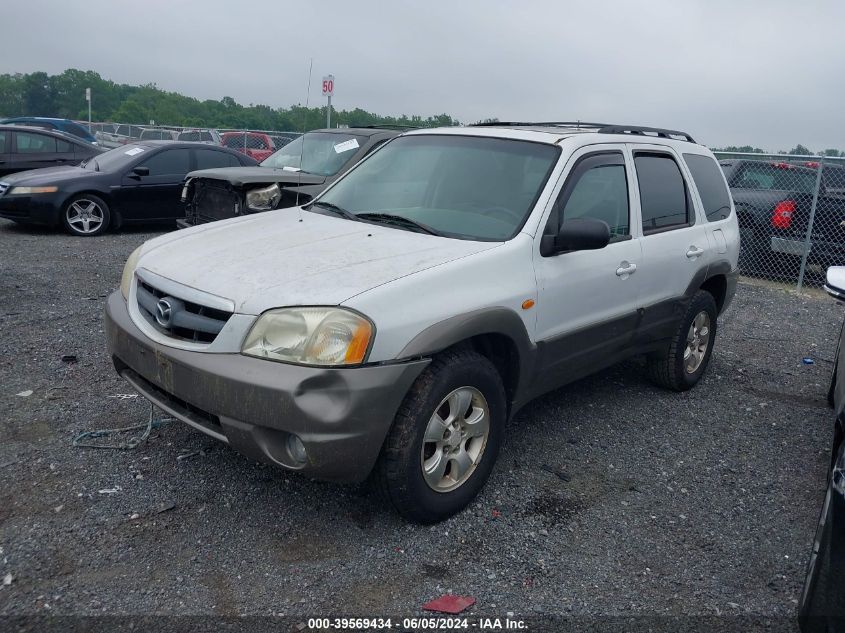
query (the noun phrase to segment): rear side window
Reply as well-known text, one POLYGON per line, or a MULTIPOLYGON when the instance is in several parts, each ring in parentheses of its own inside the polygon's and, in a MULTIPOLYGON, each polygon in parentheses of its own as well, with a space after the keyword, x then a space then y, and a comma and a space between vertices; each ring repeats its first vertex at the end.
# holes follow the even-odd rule
POLYGON ((206 169, 225 167, 237 167, 241 165, 236 156, 221 151, 205 150, 196 150, 196 159, 197 163, 196 170, 206 169))
POLYGON ((165 175, 184 176, 189 170, 189 150, 185 149, 164 150, 140 164, 149 168, 150 172, 149 176, 161 176, 165 175))
POLYGON ((728 218, 730 214, 730 196, 718 165, 713 158, 703 155, 684 153, 683 157, 691 173, 702 202, 708 221, 716 221, 728 218))
POLYGON ((0 153, 4 153, 8 151, 7 148, 7 131, 0 131, 0 153))
POLYGON ((56 152, 56 142, 55 138, 41 134, 25 132, 17 132, 17 149, 18 153, 28 154, 41 153, 52 153, 56 152))
POLYGON ((70 142, 64 141, 66 140, 56 139, 57 149, 58 152, 67 153, 73 152, 73 148, 70 142))
POLYGON ((636 152, 634 158, 640 195, 643 233, 648 234, 690 225, 689 205, 685 182, 678 166, 674 159, 669 154, 636 152))

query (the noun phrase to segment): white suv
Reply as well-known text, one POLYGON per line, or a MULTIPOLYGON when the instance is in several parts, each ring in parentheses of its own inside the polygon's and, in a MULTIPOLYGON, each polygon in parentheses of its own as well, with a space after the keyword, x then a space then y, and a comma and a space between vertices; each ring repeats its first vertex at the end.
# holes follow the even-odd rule
POLYGON ((660 129, 578 123, 499 124, 411 131, 388 142, 309 204, 195 227, 150 240, 129 256, 120 288, 107 303, 108 345, 117 371, 158 408, 253 458, 322 479, 359 482, 372 473, 396 509, 410 520, 433 523, 461 510, 479 491, 492 470, 509 418, 534 397, 636 354, 647 355, 651 377, 663 386, 679 391, 693 387, 705 371, 715 342, 717 317, 735 295, 739 238, 736 216, 724 177, 711 152, 683 133, 660 129))

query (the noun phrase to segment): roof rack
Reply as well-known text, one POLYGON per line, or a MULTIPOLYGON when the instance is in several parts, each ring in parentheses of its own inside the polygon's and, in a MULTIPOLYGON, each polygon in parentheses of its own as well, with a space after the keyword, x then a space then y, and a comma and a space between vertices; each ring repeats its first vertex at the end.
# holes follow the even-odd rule
POLYGON ((692 136, 686 132, 660 128, 639 126, 619 125, 609 125, 598 130, 599 133, 612 134, 627 134, 653 136, 670 139, 674 137, 681 137, 682 139, 692 143, 696 143, 692 136))
POLYGON ((407 125, 399 124, 368 124, 370 125, 353 126, 349 126, 352 127, 362 129, 377 129, 381 128, 386 129, 416 129, 420 126, 407 125))
POLYGON ((579 129, 583 128, 594 130, 598 133, 609 134, 629 134, 651 136, 670 139, 674 137, 680 137, 685 140, 692 143, 696 142, 687 132, 651 127, 599 123, 580 121, 556 121, 534 122, 508 122, 494 122, 476 123, 471 126, 484 127, 563 127, 579 129))

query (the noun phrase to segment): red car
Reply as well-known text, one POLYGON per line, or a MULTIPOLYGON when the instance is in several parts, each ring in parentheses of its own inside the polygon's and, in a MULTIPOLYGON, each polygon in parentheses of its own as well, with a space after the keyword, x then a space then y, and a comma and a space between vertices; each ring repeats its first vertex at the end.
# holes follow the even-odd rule
POLYGON ((223 146, 237 150, 247 155, 260 162, 269 157, 276 149, 272 140, 267 134, 255 132, 225 132, 221 138, 223 146))

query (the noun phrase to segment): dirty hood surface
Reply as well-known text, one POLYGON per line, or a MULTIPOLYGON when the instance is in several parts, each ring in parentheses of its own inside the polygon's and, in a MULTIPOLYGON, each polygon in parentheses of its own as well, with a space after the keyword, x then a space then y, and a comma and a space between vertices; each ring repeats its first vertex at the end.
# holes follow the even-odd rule
POLYGON ((478 242, 439 237, 288 208, 181 230, 147 242, 137 265, 177 282, 233 301, 239 313, 258 314, 271 308, 295 305, 338 305, 356 295, 393 280, 498 246, 497 242, 478 242))
POLYGON ((255 166, 256 167, 239 167, 208 169, 191 172, 186 176, 190 178, 200 178, 226 181, 236 186, 253 183, 270 183, 275 182, 285 185, 297 185, 322 184, 327 179, 323 176, 275 168, 255 166))

